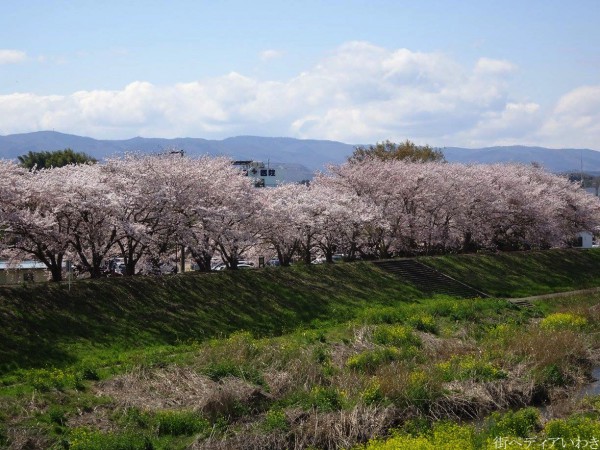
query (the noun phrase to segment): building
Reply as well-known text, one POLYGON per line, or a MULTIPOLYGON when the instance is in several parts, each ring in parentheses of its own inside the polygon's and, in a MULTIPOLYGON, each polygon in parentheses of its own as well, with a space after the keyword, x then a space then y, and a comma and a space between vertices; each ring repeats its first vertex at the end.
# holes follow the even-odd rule
POLYGON ((593 246, 593 235, 591 232, 585 231, 577 232, 575 244, 574 246, 578 248, 592 248, 593 246))
POLYGON ((239 161, 234 161, 233 164, 235 167, 239 168, 243 175, 254 178, 255 182, 254 187, 275 187, 278 183, 276 176, 276 168, 271 168, 269 164, 265 165, 263 162, 248 160, 241 160, 239 161))
POLYGON ((0 261, 0 285, 13 284, 18 284, 30 282, 43 282, 47 281, 49 277, 49 273, 46 266, 42 263, 38 261, 24 261, 14 264, 10 264, 6 261, 0 261))

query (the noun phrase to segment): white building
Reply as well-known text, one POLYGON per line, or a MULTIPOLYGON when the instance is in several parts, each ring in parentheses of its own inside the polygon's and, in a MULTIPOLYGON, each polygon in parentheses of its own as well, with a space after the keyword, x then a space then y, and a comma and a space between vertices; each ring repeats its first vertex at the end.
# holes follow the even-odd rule
POLYGON ((239 161, 234 161, 233 165, 239 168, 244 175, 254 178, 255 182, 255 187, 273 187, 277 186, 279 180, 276 177, 276 172, 275 168, 271 168, 268 163, 266 166, 263 162, 248 160, 241 160, 239 161))
POLYGON ((590 232, 586 231, 582 231, 576 234, 576 243, 575 247, 580 248, 592 248, 593 244, 593 234, 590 232))

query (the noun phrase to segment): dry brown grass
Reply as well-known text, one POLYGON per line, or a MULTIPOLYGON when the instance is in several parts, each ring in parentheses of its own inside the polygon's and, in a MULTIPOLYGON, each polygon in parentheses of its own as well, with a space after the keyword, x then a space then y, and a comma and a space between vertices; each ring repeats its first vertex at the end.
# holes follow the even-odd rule
POLYGON ((463 355, 471 353, 476 350, 476 346, 463 336, 463 339, 459 339, 455 337, 451 338, 442 338, 430 333, 420 332, 416 332, 422 344, 422 350, 428 359, 432 359, 434 361, 445 361, 456 355, 463 355))
POLYGON ((50 446, 50 440, 40 432, 29 427, 9 428, 9 440, 10 444, 7 450, 47 450, 50 446))
POLYGON ((114 399, 117 406, 122 408, 135 407, 146 410, 185 409, 200 411, 208 417, 228 416, 240 404, 246 405, 251 411, 260 409, 265 402, 270 400, 270 395, 258 387, 238 378, 227 377, 217 382, 211 380, 207 377, 199 374, 191 369, 173 366, 164 369, 150 370, 140 370, 99 383, 95 389, 96 395, 108 396, 114 399))
POLYGON ((536 369, 554 365, 564 369, 565 373, 573 377, 573 381, 585 379, 585 369, 589 370, 590 362, 590 357, 586 343, 581 335, 569 330, 558 330, 548 331, 535 326, 522 333, 515 335, 508 343, 507 352, 524 360, 532 369, 536 369))
POLYGON ((273 432, 267 433, 254 429, 252 425, 248 425, 237 434, 233 436, 220 437, 213 437, 206 440, 196 442, 192 447, 193 449, 214 450, 224 450, 237 449, 241 450, 286 449, 293 450, 311 448, 333 449, 350 448, 356 444, 363 443, 375 436, 385 435, 386 430, 398 423, 401 412, 393 407, 371 407, 363 405, 358 405, 351 410, 326 413, 311 411, 289 410, 286 414, 291 428, 287 431, 273 432))
POLYGON ((71 428, 84 427, 104 432, 108 432, 117 431, 118 427, 117 426, 110 417, 114 410, 112 405, 110 406, 99 406, 94 408, 90 411, 79 411, 77 415, 67 418, 67 425, 71 428))
POLYGON ((211 392, 218 391, 219 387, 217 383, 189 368, 184 368, 177 366, 172 366, 164 369, 141 369, 98 383, 94 389, 95 395, 112 397, 121 407, 130 407, 134 406, 143 409, 170 409, 185 408, 192 409, 202 404, 211 392))

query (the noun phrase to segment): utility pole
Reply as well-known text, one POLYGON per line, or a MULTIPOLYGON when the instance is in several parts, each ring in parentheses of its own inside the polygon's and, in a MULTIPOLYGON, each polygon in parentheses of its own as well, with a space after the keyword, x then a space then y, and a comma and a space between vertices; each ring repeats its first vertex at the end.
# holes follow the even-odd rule
MULTIPOLYGON (((184 273, 185 271, 185 248, 184 244, 181 244, 180 257, 179 266, 180 264, 180 273, 184 273)), ((182 149, 180 150, 172 150, 168 153, 171 154, 179 154, 183 159, 184 155, 184 150, 182 149)))

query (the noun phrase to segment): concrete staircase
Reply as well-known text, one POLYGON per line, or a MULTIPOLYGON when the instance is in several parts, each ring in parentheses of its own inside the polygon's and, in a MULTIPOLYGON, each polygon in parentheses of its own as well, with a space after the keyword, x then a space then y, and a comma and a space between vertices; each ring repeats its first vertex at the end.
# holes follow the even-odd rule
POLYGON ((508 301, 521 308, 533 308, 534 305, 529 300, 523 299, 507 299, 508 301))
POLYGON ((382 260, 373 262, 376 266, 383 270, 393 274, 413 284, 416 288, 425 293, 434 295, 440 294, 463 298, 489 297, 488 295, 475 289, 444 274, 433 268, 419 262, 413 259, 395 259, 393 260, 382 260))

